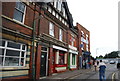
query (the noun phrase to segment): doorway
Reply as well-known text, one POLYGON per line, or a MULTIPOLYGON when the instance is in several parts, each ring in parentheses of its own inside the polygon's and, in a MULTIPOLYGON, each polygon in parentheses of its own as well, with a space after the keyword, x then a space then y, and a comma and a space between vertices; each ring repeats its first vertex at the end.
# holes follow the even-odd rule
POLYGON ((41 58, 40 56, 41 60, 40 63, 41 61, 40 66, 40 76, 42 77, 47 75, 47 71, 48 63, 48 48, 46 47, 42 47, 41 50, 41 58))

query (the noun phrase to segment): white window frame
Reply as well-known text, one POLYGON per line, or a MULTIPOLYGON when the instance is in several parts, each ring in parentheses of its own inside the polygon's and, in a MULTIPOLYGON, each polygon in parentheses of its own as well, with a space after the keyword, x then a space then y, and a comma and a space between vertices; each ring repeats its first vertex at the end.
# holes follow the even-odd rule
MULTIPOLYGON (((20 44, 20 49, 16 48, 8 47, 7 44, 8 46, 8 42, 16 43, 12 41, 2 40, 5 41, 5 46, 1 46, 0 44, 0 49, 4 49, 4 54, 2 55, 0 55, 0 57, 3 57, 3 63, 2 67, 24 67, 26 63, 26 59, 27 47, 25 44, 18 43, 16 44, 20 44), (5 58, 9 58, 7 57, 12 58, 18 58, 19 60, 19 65, 15 66, 5 66, 5 58), (12 50, 10 51, 14 50, 12 51, 18 51, 20 55, 18 56, 7 56, 6 53, 7 50, 12 50), (21 59, 24 59, 23 64, 24 65, 20 65, 21 61, 21 59), (25 46, 25 50, 22 49, 23 44, 25 46), (20 57, 22 56, 22 52, 24 52, 24 57, 20 57)), ((0 65, 0 67, 1 67, 1 66, 0 65)))
POLYGON ((51 22, 49 22, 49 34, 52 36, 54 36, 54 24, 51 22))
MULTIPOLYGON (((26 10, 26 5, 20 1, 19 2, 21 3, 25 6, 23 14, 23 18, 22 22, 18 20, 16 20, 13 16, 13 20, 19 23, 20 23, 24 24, 25 20, 26 10)), ((15 11, 17 9, 15 4, 15 11)), ((15 15, 15 12, 14 13, 15 15)))
POLYGON ((63 33, 62 29, 59 29, 59 40, 62 41, 63 39, 63 33))

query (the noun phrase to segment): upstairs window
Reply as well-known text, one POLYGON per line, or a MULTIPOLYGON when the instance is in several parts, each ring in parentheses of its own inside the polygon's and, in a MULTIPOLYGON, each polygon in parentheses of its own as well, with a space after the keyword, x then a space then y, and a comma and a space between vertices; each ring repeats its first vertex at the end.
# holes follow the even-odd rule
POLYGON ((23 23, 24 22, 25 10, 25 5, 21 2, 16 2, 16 4, 14 14, 14 19, 18 21, 23 23))
POLYGON ((59 29, 59 40, 62 41, 63 39, 63 33, 62 29, 59 29))
POLYGON ((49 25, 49 34, 52 36, 54 36, 54 24, 50 22, 49 25))

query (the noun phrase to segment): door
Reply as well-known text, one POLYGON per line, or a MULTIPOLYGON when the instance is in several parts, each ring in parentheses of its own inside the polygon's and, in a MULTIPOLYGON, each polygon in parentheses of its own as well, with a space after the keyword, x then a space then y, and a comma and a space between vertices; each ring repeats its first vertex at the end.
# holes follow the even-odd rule
POLYGON ((45 47, 42 47, 41 52, 41 57, 40 70, 40 76, 42 77, 47 75, 47 59, 48 61, 47 56, 47 47, 45 50, 45 47), (43 50, 43 48, 44 48, 44 49, 43 50))

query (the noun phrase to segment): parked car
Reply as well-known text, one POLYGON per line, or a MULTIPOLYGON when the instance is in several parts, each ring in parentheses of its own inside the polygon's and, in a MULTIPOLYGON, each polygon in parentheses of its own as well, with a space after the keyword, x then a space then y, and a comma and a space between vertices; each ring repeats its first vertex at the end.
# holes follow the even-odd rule
POLYGON ((115 61, 111 60, 110 63, 111 64, 115 64, 115 61))
POLYGON ((120 68, 120 59, 118 59, 117 66, 117 68, 120 68))

